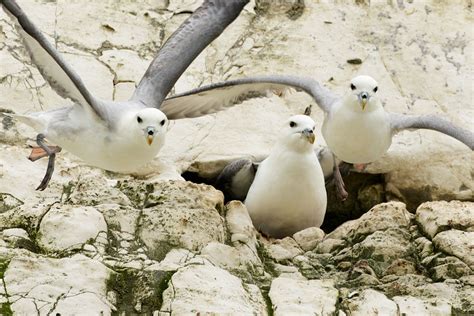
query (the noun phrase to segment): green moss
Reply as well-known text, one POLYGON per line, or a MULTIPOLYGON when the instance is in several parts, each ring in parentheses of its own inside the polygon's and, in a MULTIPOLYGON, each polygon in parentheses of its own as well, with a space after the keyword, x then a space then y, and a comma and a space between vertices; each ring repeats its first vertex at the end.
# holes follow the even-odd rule
POLYGON ((13 313, 11 309, 11 304, 8 302, 4 303, 2 303, 0 309, 0 315, 4 316, 8 316, 13 315, 13 313))
MULTIPOLYGON (((0 304, 0 315, 5 316, 13 315, 13 312, 12 312, 9 300, 7 302, 0 304)), ((0 260, 0 277, 2 280, 2 286, 5 286, 5 284, 3 280, 6 269, 7 269, 10 262, 9 260, 3 261, 0 260)), ((5 288, 5 292, 7 296, 7 300, 8 299, 8 295, 6 290, 5 288)))
POLYGON ((3 213, 9 210, 24 204, 24 202, 18 199, 12 195, 7 193, 0 193, 0 213, 3 213))
POLYGON ((163 302, 162 295, 164 291, 168 288, 168 284, 174 272, 158 271, 142 271, 129 269, 121 272, 113 274, 107 283, 107 291, 113 290, 117 295, 117 309, 112 315, 124 315, 140 314, 147 315, 153 313, 153 311, 160 310, 163 302), (134 309, 138 302, 141 307, 140 312, 134 309))
POLYGON ((141 182, 137 180, 132 182, 126 181, 119 181, 115 187, 127 196, 134 206, 136 208, 140 209, 152 207, 157 205, 162 204, 165 198, 160 192, 156 192, 153 184, 141 182))
POLYGON ((257 253, 264 266, 265 271, 269 273, 274 277, 278 277, 278 273, 276 270, 274 261, 272 260, 264 246, 259 242, 257 245, 257 253))
POLYGON ((274 315, 273 306, 272 302, 269 296, 269 290, 267 287, 266 289, 262 289, 262 295, 264 299, 268 316, 272 316, 274 315))

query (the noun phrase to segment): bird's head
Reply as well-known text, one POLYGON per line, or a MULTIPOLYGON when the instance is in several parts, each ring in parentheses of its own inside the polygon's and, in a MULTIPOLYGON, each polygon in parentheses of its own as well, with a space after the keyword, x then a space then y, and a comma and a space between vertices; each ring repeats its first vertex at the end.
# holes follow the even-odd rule
POLYGON ((350 85, 350 90, 347 96, 350 102, 348 102, 354 111, 361 112, 367 111, 368 112, 376 109, 379 103, 378 97, 375 95, 378 89, 378 85, 376 81, 370 76, 361 75, 352 79, 350 85))
POLYGON ((312 118, 306 115, 296 115, 289 118, 285 124, 283 131, 281 141, 287 146, 292 149, 300 151, 309 150, 313 151, 313 145, 315 141, 315 123, 312 118))
POLYGON ((150 146, 152 146, 156 136, 165 134, 167 129, 168 120, 165 114, 159 110, 155 108, 146 108, 137 112, 132 119, 133 120, 132 124, 136 127, 134 128, 136 133, 143 137, 143 141, 150 146))

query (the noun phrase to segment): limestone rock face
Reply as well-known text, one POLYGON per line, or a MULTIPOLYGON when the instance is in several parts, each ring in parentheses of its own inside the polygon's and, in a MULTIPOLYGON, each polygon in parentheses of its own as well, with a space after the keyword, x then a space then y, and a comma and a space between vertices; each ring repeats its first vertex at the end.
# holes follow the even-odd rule
POLYGON ((338 291, 330 281, 324 280, 297 280, 280 277, 273 280, 269 294, 276 315, 281 315, 298 314, 303 315, 307 314, 328 315, 333 315, 336 311, 335 307, 338 297, 338 291))
MULTIPOLYGON (((290 114, 300 114, 313 100, 303 92, 290 92, 251 100, 223 112, 199 118, 171 121, 166 143, 156 159, 133 175, 117 174, 90 167, 64 150, 57 156, 54 176, 46 191, 34 191, 46 171, 46 159, 32 163, 27 159, 36 131, 0 114, 0 279, 1 314, 31 315, 82 314, 92 315, 243 314, 275 314, 310 313, 336 315, 429 315, 474 314, 474 253, 473 152, 455 140, 433 131, 406 131, 396 135, 386 155, 357 174, 351 173, 351 195, 346 203, 331 201, 332 212, 326 214, 333 227, 309 228, 283 240, 270 240, 257 233, 243 204, 234 200, 225 206, 222 193, 207 185, 188 181, 209 183, 231 159, 245 157, 260 161, 270 152, 281 126, 290 114)), ((415 114, 436 114, 472 131, 472 55, 471 6, 464 1, 275 1, 252 0, 233 24, 197 58, 177 82, 171 93, 177 93, 209 83, 255 75, 288 74, 312 77, 341 96, 346 92, 350 78, 361 73, 373 76, 379 83, 378 93, 388 111, 415 114)), ((127 100, 161 44, 203 1, 64 1, 18 0, 19 4, 78 73, 90 91, 100 99, 127 100)), ((57 95, 36 69, 8 17, 0 10, 0 112, 28 113, 73 104, 57 95)), ((315 106, 312 116, 320 127, 324 116, 315 106)))
POLYGON ((80 254, 68 258, 56 259, 33 255, 29 252, 11 259, 4 275, 5 290, 8 295, 8 300, 11 304, 10 308, 15 314, 24 315, 40 314, 45 315, 49 313, 58 314, 75 314, 79 313, 111 315, 112 310, 106 299, 106 281, 112 272, 99 262, 80 254))
POLYGON ((61 207, 54 205, 42 219, 39 228, 38 234, 39 236, 37 240, 40 247, 47 251, 58 251, 71 250, 75 248, 81 248, 85 243, 94 241, 102 233, 107 233, 107 225, 102 214, 93 207, 75 207, 65 206, 61 207))
POLYGON ((253 314, 266 315, 266 309, 263 298, 259 289, 255 285, 245 284, 239 279, 228 272, 219 268, 208 265, 190 265, 179 270, 173 276, 171 280, 171 285, 163 294, 163 305, 160 312, 182 314, 196 313, 225 314, 253 314))

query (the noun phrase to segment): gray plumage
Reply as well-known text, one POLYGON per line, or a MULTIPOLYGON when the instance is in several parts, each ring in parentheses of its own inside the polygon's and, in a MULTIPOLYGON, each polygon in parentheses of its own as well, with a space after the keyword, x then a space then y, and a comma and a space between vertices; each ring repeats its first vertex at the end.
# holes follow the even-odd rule
POLYGON ((249 159, 239 159, 231 162, 222 170, 215 182, 215 187, 222 191, 224 193, 226 200, 237 200, 244 201, 246 196, 255 176, 258 167, 258 163, 254 163, 249 159))
POLYGON ((323 87, 317 82, 308 78, 292 76, 257 76, 253 77, 233 80, 208 85, 179 94, 173 96, 164 100, 161 109, 170 116, 189 117, 193 117, 215 112, 235 105, 252 98, 265 96, 270 92, 280 92, 292 88, 304 91, 313 96, 318 104, 325 112, 329 112, 331 105, 338 99, 329 90, 323 87), (193 107, 182 108, 184 104, 193 104, 193 107))

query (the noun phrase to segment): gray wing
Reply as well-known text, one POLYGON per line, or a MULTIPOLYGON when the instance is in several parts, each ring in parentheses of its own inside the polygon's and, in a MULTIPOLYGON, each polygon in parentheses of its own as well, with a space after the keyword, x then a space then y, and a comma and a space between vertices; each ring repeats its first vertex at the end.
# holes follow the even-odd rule
POLYGON ((136 89, 134 94, 131 100, 142 102, 145 106, 160 108, 162 102, 177 80, 189 65, 201 52, 205 47, 221 34, 224 30, 239 14, 249 0, 207 0, 175 31, 165 43, 147 70, 136 89))
POLYGON ((6 13, 15 21, 15 25, 22 38, 31 58, 44 78, 49 82, 51 86, 61 97, 68 98, 80 104, 87 110, 89 110, 103 119, 105 117, 101 110, 100 104, 90 93, 86 88, 79 76, 69 67, 62 57, 54 47, 34 24, 30 20, 19 6, 12 0, 3 0, 1 3, 6 13))
POLYGON ((215 187, 222 191, 226 197, 226 201, 235 200, 244 201, 255 176, 258 164, 254 163, 249 159, 239 159, 231 162, 224 168, 217 178, 215 183, 215 187))
POLYGON ((394 113, 390 113, 390 120, 392 131, 396 133, 404 129, 431 129, 445 134, 457 139, 466 145, 472 150, 474 150, 474 133, 470 132, 470 131, 457 126, 446 120, 434 115, 418 116, 394 113))
POLYGON ((175 119, 196 117, 220 111, 251 98, 264 96, 271 91, 283 91, 289 88, 293 88, 304 91, 312 96, 320 108, 325 112, 329 112, 331 105, 338 99, 333 93, 320 85, 317 81, 309 78, 293 76, 278 76, 258 76, 217 83, 205 86, 180 94, 167 98, 163 103, 160 109, 171 119, 175 119))

